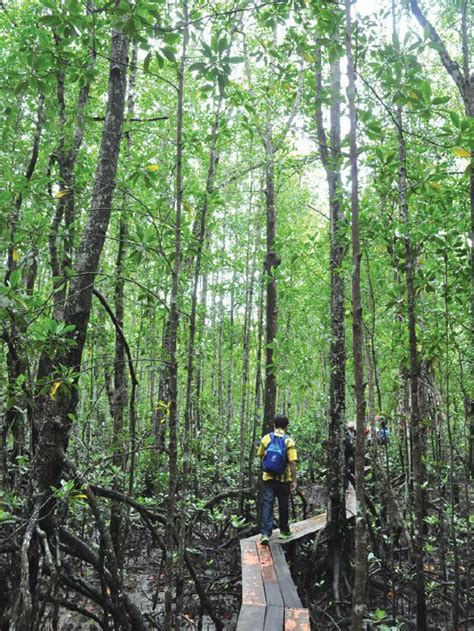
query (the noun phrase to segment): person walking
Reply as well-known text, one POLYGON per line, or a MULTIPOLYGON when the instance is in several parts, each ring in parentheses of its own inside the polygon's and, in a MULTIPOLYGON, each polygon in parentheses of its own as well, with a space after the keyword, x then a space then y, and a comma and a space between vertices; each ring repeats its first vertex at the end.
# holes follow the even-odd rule
POLYGON ((343 485, 344 491, 347 491, 350 483, 355 487, 354 473, 355 469, 354 462, 356 433, 354 421, 350 421, 347 425, 347 430, 344 437, 344 480, 343 485))
POLYGON ((274 431, 263 436, 257 453, 262 462, 263 496, 263 506, 260 544, 268 545, 273 529, 273 510, 276 497, 278 504, 280 532, 279 539, 289 539, 291 535, 289 524, 289 503, 290 491, 296 490, 297 486, 296 472, 297 454, 295 442, 287 433, 289 419, 282 415, 277 415, 274 420, 274 431))

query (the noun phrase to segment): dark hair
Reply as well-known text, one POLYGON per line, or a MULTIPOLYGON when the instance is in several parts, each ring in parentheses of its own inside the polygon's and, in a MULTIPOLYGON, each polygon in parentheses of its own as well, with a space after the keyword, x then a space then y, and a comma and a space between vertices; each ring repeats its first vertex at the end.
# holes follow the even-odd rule
POLYGON ((288 428, 289 421, 288 417, 284 415, 276 415, 274 419, 274 424, 275 428, 284 429, 288 428))

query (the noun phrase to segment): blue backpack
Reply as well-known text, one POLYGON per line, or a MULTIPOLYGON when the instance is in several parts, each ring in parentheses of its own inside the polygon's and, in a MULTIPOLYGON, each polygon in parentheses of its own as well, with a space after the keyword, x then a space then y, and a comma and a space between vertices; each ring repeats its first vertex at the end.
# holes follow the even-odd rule
POLYGON ((270 432, 270 441, 265 451, 262 463, 263 471, 275 475, 280 475, 284 473, 287 462, 286 445, 287 434, 281 437, 274 434, 274 432, 270 432))

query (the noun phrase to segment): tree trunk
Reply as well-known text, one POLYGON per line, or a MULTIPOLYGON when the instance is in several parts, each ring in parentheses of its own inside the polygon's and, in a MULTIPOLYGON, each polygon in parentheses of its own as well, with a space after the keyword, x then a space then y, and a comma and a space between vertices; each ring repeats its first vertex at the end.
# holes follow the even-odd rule
POLYGON ((340 103, 341 97, 340 72, 340 60, 335 60, 331 63, 330 150, 324 128, 320 96, 322 85, 321 55, 319 54, 316 70, 316 124, 319 148, 322 161, 326 171, 329 193, 329 202, 331 217, 330 236, 331 336, 329 359, 330 369, 329 418, 327 460, 328 532, 329 541, 328 552, 333 572, 333 596, 339 601, 339 579, 342 551, 345 545, 346 530, 345 499, 343 489, 343 427, 345 411, 345 285, 342 267, 345 253, 342 238, 344 227, 344 218, 341 208, 342 189, 340 169, 341 161, 340 103))
MULTIPOLYGON (((26 375, 28 367, 25 357, 23 326, 13 316, 10 322, 5 324, 3 331, 3 336, 7 344, 7 351, 6 358, 8 382, 7 391, 9 395, 15 398, 21 394, 17 390, 17 381, 22 375, 26 375)), ((23 413, 18 408, 22 406, 12 405, 7 406, 5 413, 3 433, 3 440, 6 447, 9 430, 11 432, 13 444, 9 463, 12 469, 16 472, 17 457, 23 454, 25 437, 25 421, 23 413)), ((8 218, 9 238, 7 261, 7 271, 5 277, 5 285, 9 282, 11 274, 17 269, 17 254, 15 246, 15 238, 23 201, 23 196, 20 192, 15 199, 8 218)), ((31 180, 36 168, 44 122, 44 109, 45 97, 41 94, 38 99, 36 118, 31 154, 25 173, 25 180, 31 180)), ((21 389, 25 395, 27 409, 29 416, 31 406, 27 401, 33 398, 26 391, 26 385, 22 385, 21 389)), ((8 453, 6 448, 4 453, 5 463, 5 477, 8 478, 7 472, 8 464, 8 453)), ((33 287, 35 273, 29 281, 31 291, 33 287)), ((15 481, 15 486, 19 486, 20 480, 8 479, 8 483, 15 481)))
MULTIPOLYGON (((72 371, 77 384, 90 313, 93 286, 110 218, 121 139, 126 92, 126 74, 128 51, 128 39, 123 33, 115 31, 112 35, 107 106, 99 157, 89 214, 78 251, 74 267, 74 274, 65 310, 65 322, 75 327, 73 335, 75 344, 69 349, 51 359, 43 357, 40 363, 39 374, 40 382, 59 381, 59 386, 54 394, 39 396, 36 411, 35 422, 38 435, 38 442, 31 469, 32 492, 38 512, 31 512, 30 525, 37 523, 47 535, 52 535, 55 523, 55 501, 51 491, 52 487, 59 487, 68 440, 71 418, 75 411, 78 399, 78 392, 75 384, 70 391, 63 384, 62 366, 72 371)), ((23 586, 31 585, 31 590, 21 590, 16 603, 12 628, 19 629, 29 628, 35 597, 35 576, 28 576, 31 567, 34 575, 34 562, 21 564, 21 581, 23 586)), ((24 552, 27 556, 31 541, 25 539, 23 543, 24 552)))
POLYGON ((264 266, 266 281, 266 327, 264 404, 263 433, 271 431, 275 415, 277 386, 276 375, 274 363, 274 348, 277 332, 277 293, 275 271, 281 261, 274 250, 276 225, 275 190, 274 183, 274 161, 273 126, 269 119, 264 138, 266 159, 265 168, 266 225, 266 254, 264 266))
POLYGON ((402 129, 403 122, 402 107, 397 107, 397 114, 399 177, 399 200, 402 219, 407 227, 407 235, 405 239, 405 270, 407 298, 410 368, 410 392, 411 396, 410 419, 411 454, 413 492, 412 505, 414 514, 413 539, 413 548, 416 573, 417 617, 417 628, 421 631, 427 629, 425 583, 423 561, 423 521, 424 517, 422 484, 424 480, 422 428, 419 404, 419 363, 417 345, 416 320, 416 300, 414 282, 414 258, 412 244, 409 232, 409 209, 407 195, 406 153, 402 129))
POLYGON ((188 39, 188 5, 187 0, 182 0, 184 26, 182 52, 178 70, 177 124, 176 135, 176 190, 175 245, 170 302, 169 363, 169 439, 168 444, 169 472, 166 525, 165 602, 165 617, 164 624, 166 631, 170 631, 174 628, 179 628, 175 623, 172 608, 175 560, 174 556, 176 524, 175 523, 176 495, 178 476, 178 451, 177 438, 178 416, 178 371, 177 350, 179 319, 178 299, 180 275, 182 239, 182 211, 183 189, 182 163, 183 149, 183 104, 185 68, 188 39))
MULTIPOLYGON (((128 232, 128 227, 125 215, 125 210, 121 210, 119 226, 118 248, 115 271, 115 286, 114 290, 115 316, 119 328, 116 328, 115 342, 113 404, 114 454, 113 464, 125 474, 127 459, 124 453, 126 449, 124 416, 128 400, 127 368, 125 348, 125 342, 123 338, 125 307, 123 268, 126 254, 126 243, 128 232)), ((111 538, 118 557, 123 563, 123 548, 126 538, 126 528, 122 530, 122 523, 123 505, 119 502, 112 502, 110 528, 111 538)), ((127 112, 127 118, 133 118, 135 106, 136 67, 137 57, 137 47, 134 45, 131 58, 127 112)), ((130 132, 126 132, 125 136, 126 146, 126 156, 129 157, 132 143, 130 132)), ((122 486, 119 481, 114 479, 114 490, 122 490, 122 486)), ((128 198, 126 190, 123 195, 124 209, 128 198)))
MULTIPOLYGON (((417 0, 410 0, 411 10, 414 15, 435 46, 442 64, 455 83, 463 100, 466 116, 474 119, 474 69, 470 69, 470 56, 469 45, 473 41, 469 37, 469 32, 473 30, 468 25, 468 17, 472 17, 472 11, 468 14, 469 2, 463 2, 459 4, 461 12, 462 68, 451 57, 443 41, 434 27, 426 17, 418 4, 417 0)), ((470 331, 471 343, 468 358, 471 377, 470 381, 471 385, 466 405, 468 412, 469 452, 468 457, 471 473, 474 472, 474 384, 474 339, 474 144, 470 149, 471 156, 470 179, 470 210, 471 228, 470 251, 471 266, 470 273, 471 285, 470 308, 470 331)))
MULTIPOLYGON (((240 418, 240 450, 239 473, 239 490, 241 491, 244 485, 248 432, 248 422, 249 418, 248 409, 248 392, 250 353, 250 342, 251 324, 255 287, 255 280, 257 261, 257 253, 259 249, 260 235, 260 222, 258 222, 255 235, 253 254, 251 262, 249 260, 250 252, 248 252, 247 264, 250 268, 247 273, 247 286, 245 310, 243 337, 242 368, 242 388, 240 418)), ((243 496, 239 495, 239 511, 243 512, 243 496)), ((253 191, 251 187, 250 196, 250 207, 253 202, 253 191)), ((249 249, 251 235, 249 233, 249 249)))
MULTIPOLYGON (((67 117, 66 86, 65 82, 66 74, 64 69, 67 65, 67 61, 61 58, 61 37, 54 31, 54 37, 58 67, 56 73, 56 91, 59 119, 59 140, 57 148, 51 157, 51 162, 56 161, 59 169, 59 198, 56 205, 56 210, 49 236, 50 261, 53 278, 53 317, 59 321, 63 319, 66 300, 68 280, 68 272, 71 268, 73 255, 75 210, 75 179, 74 168, 83 142, 86 123, 86 110, 89 100, 92 81, 92 71, 96 62, 95 38, 91 35, 90 50, 90 60, 86 82, 80 89, 75 109, 75 123, 71 137, 67 139, 67 117), (63 244, 62 250, 58 246, 58 233, 60 226, 64 220, 64 236, 59 242, 63 244)), ((91 1, 87 1, 87 13, 91 14, 93 6, 91 1)))
POLYGON ((183 459, 184 469, 183 477, 186 478, 186 471, 188 467, 188 459, 186 451, 189 445, 191 435, 192 417, 192 402, 196 335, 197 321, 198 287, 201 270, 202 255, 206 236, 207 220, 210 198, 214 190, 214 181, 218 160, 217 143, 222 97, 219 97, 211 131, 211 139, 207 178, 202 205, 200 211, 199 228, 197 238, 197 248, 194 268, 189 331, 187 366, 186 397, 184 419, 185 417, 184 434, 183 459))
POLYGON ((353 602, 351 631, 361 631, 364 626, 364 619, 367 611, 366 594, 367 572, 367 539, 364 478, 365 450, 365 416, 366 404, 364 392, 365 388, 363 369, 363 347, 362 312, 360 278, 361 260, 359 214, 359 191, 357 149, 357 120, 355 74, 352 49, 352 25, 350 0, 345 0, 346 24, 346 44, 348 87, 348 101, 350 124, 351 203, 352 233, 352 309, 353 331, 353 349, 356 407, 357 411, 356 425, 355 475, 357 505, 355 555, 355 577, 352 604, 353 602))
POLYGON ((201 273, 201 265, 203 249, 206 236, 207 220, 210 198, 214 190, 214 180, 218 159, 217 144, 220 110, 222 99, 220 95, 215 111, 211 134, 210 152, 207 176, 197 233, 197 249, 194 265, 188 345, 186 390, 184 418, 184 436, 182 450, 182 458, 183 464, 180 489, 183 497, 183 504, 181 508, 179 536, 179 564, 177 568, 178 580, 176 604, 176 616, 178 620, 182 612, 184 592, 184 582, 182 578, 184 567, 184 555, 186 547, 187 524, 186 507, 186 496, 189 483, 189 476, 195 456, 195 450, 190 448, 190 443, 197 444, 196 437, 192 435, 192 425, 194 369, 197 317, 198 295, 198 286, 201 273))
MULTIPOLYGON (((255 389, 254 394, 253 417, 250 446, 248 472, 248 483, 250 487, 253 483, 254 461, 256 450, 256 443, 257 429, 260 416, 262 397, 262 353, 263 331, 263 306, 264 300, 265 278, 263 273, 259 279, 259 291, 257 321, 257 345, 255 375, 255 389)), ((261 507, 259 503, 257 507, 258 511, 258 523, 260 523, 260 511, 261 507)))

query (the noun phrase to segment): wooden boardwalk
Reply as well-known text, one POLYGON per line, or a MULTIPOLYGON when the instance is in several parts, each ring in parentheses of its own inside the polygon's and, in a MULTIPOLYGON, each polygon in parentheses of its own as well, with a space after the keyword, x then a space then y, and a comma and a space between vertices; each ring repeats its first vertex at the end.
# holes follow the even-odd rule
MULTIPOLYGON (((278 540, 279 530, 273 530, 269 546, 263 546, 259 544, 260 535, 241 540, 242 578, 242 605, 237 625, 237 631, 310 631, 309 612, 303 607, 292 578, 281 546, 323 529, 327 523, 326 512, 291 525, 292 538, 288 540, 278 540)), ((346 494, 346 511, 347 519, 356 515, 355 491, 351 488, 346 494)))

